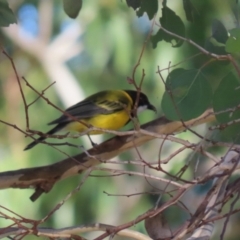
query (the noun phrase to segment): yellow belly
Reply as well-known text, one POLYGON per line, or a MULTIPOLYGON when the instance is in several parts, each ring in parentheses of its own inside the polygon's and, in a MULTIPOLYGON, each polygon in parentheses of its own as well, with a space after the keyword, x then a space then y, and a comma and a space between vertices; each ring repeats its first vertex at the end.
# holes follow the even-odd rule
MULTIPOLYGON (((121 128, 127 123, 129 119, 129 115, 126 110, 123 110, 118 112, 107 115, 99 115, 90 119, 85 119, 81 120, 81 121, 94 127, 101 128, 109 130, 117 130, 121 128)), ((73 123, 69 123, 66 127, 66 129, 71 131, 82 132, 87 131, 88 127, 78 122, 71 122, 73 123)), ((93 135, 96 134, 100 134, 105 133, 102 131, 91 131, 87 134, 93 135)))

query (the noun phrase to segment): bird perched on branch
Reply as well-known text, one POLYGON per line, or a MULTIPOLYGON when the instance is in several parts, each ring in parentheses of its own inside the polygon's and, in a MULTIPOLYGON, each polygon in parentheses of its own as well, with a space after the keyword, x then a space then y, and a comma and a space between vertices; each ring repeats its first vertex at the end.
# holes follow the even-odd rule
MULTIPOLYGON (((27 146, 24 150, 30 149, 47 138, 47 135, 51 135, 61 130, 66 130, 75 131, 81 133, 87 131, 90 127, 94 127, 109 130, 117 130, 121 128, 127 124, 134 116, 134 110, 136 107, 136 114, 144 110, 148 109, 156 112, 156 108, 150 103, 147 97, 144 93, 131 90, 107 90, 99 92, 88 97, 82 101, 72 106, 65 110, 64 114, 55 120, 49 123, 49 125, 57 124, 56 126, 46 133, 46 136, 42 136, 35 140, 27 146)), ((100 134, 105 133, 100 130, 90 130, 87 134, 89 135, 100 134)))

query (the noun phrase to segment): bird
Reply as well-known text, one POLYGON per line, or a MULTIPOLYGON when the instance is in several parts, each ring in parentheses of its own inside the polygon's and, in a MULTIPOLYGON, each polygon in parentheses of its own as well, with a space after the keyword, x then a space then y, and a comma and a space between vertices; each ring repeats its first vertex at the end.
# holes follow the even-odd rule
MULTIPOLYGON (((88 127, 93 127, 110 130, 117 130, 128 124, 135 115, 134 110, 136 107, 136 114, 147 109, 151 110, 156 112, 156 108, 149 102, 148 98, 144 93, 133 90, 104 90, 106 91, 101 91, 89 96, 83 100, 68 108, 64 112, 65 114, 47 124, 50 125, 56 125, 52 129, 42 136, 32 142, 26 146, 24 150, 27 150, 32 148, 39 143, 43 142, 47 137, 47 135, 52 135, 61 130, 74 131, 81 133, 85 132, 90 128, 88 127)), ((90 135, 101 134, 105 132, 99 130, 91 130, 86 134, 90 135)))

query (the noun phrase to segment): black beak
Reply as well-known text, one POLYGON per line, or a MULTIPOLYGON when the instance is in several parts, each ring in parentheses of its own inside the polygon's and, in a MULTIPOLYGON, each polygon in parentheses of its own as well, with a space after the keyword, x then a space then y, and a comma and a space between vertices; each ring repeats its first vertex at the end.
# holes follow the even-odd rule
POLYGON ((157 111, 156 107, 150 104, 149 104, 147 108, 148 109, 154 111, 156 114, 157 112, 157 111))

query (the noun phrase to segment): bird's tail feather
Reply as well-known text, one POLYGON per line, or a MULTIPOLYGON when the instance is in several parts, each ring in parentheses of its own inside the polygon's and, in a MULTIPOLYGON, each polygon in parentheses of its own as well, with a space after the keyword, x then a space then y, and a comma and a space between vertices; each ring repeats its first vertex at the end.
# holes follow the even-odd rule
MULTIPOLYGON (((24 151, 28 150, 32 148, 39 143, 45 140, 48 137, 42 136, 40 137, 29 144, 24 148, 24 151)), ((63 124, 59 124, 55 127, 46 133, 46 135, 50 135, 55 133, 59 131, 65 127, 66 123, 61 123, 63 124)))

